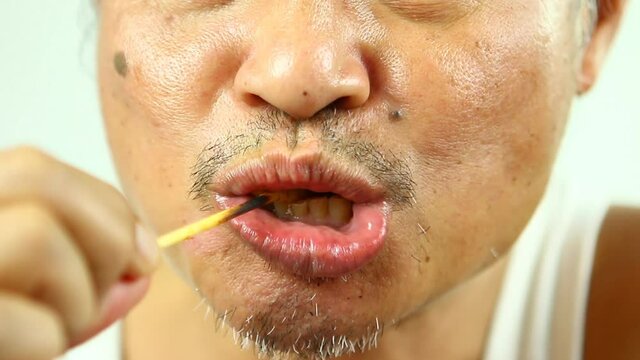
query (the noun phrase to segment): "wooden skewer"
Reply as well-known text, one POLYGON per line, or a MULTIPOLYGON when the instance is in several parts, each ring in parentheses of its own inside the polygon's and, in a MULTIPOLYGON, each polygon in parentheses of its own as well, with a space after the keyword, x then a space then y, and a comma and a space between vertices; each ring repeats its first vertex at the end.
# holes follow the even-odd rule
POLYGON ((301 200, 305 197, 305 191, 286 191, 282 192, 261 194, 242 204, 219 212, 208 217, 170 232, 158 238, 157 243, 160 248, 165 248, 175 245, 196 235, 226 222, 234 218, 253 210, 277 201, 291 203, 301 200))
POLYGON ((226 222, 236 217, 273 202, 277 198, 268 194, 262 194, 242 204, 219 212, 208 217, 170 232, 158 238, 157 243, 160 248, 165 248, 175 245, 196 235, 226 222))

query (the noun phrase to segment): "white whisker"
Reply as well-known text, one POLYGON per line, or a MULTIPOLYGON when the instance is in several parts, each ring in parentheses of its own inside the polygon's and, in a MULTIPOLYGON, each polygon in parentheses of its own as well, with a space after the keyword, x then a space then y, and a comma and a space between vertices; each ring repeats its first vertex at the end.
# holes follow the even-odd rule
POLYGON ((203 297, 193 309, 193 311, 197 311, 200 308, 206 303, 206 299, 204 298, 203 297))

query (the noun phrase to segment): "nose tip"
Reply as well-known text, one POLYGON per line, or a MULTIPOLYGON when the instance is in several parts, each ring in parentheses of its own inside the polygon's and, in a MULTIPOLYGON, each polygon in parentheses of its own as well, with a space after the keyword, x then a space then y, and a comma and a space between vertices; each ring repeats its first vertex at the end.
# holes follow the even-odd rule
POLYGON ((363 105, 368 100, 370 93, 370 83, 367 69, 357 56, 335 47, 325 46, 315 46, 307 41, 306 46, 298 47, 291 46, 269 47, 265 46, 252 53, 239 69, 234 82, 234 90, 240 99, 251 106, 256 106, 268 104, 281 110, 298 119, 310 117, 325 108, 331 106, 346 109, 352 109, 363 105))

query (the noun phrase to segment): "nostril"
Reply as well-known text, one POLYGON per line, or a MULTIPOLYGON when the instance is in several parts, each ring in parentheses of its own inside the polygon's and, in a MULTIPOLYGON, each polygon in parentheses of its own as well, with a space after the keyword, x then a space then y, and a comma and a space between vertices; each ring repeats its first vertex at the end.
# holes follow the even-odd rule
POLYGON ((243 102, 250 106, 251 107, 258 107, 270 104, 267 101, 258 95, 248 92, 246 92, 241 95, 243 102))
POLYGON ((326 107, 328 108, 341 109, 346 110, 355 108, 361 106, 366 99, 361 99, 357 96, 342 96, 331 103, 326 107))
POLYGON ((348 98, 349 97, 344 96, 335 100, 328 105, 327 108, 332 109, 342 109, 345 105, 348 98))
POLYGON ((326 111, 329 112, 334 111, 347 110, 352 109, 358 106, 356 103, 354 106, 354 102, 351 96, 344 96, 335 100, 322 109, 322 111, 326 111))

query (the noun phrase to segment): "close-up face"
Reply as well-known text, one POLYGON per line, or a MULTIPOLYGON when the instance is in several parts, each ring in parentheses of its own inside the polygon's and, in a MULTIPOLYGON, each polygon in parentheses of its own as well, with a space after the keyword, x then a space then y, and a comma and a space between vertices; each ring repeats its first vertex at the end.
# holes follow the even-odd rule
POLYGON ((101 28, 99 62, 101 96, 107 132, 124 191, 141 220, 159 235, 266 192, 281 195, 281 199, 167 250, 165 254, 177 271, 239 335, 269 351, 336 352, 375 344, 385 325, 397 324, 416 315, 427 304, 497 261, 513 244, 531 216, 544 191, 565 126, 566 117, 577 88, 587 11, 584 3, 572 0, 535 1, 525 0, 237 0, 111 0, 100 4, 101 28))

